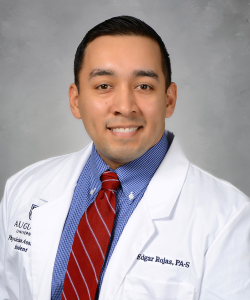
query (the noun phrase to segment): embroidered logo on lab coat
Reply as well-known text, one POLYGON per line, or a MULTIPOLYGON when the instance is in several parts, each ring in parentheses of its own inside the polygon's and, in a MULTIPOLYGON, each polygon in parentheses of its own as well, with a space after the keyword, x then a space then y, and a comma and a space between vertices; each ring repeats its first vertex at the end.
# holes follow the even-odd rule
POLYGON ((29 218, 31 221, 32 217, 32 212, 34 208, 38 207, 38 206, 34 204, 33 203, 29 212, 29 218))

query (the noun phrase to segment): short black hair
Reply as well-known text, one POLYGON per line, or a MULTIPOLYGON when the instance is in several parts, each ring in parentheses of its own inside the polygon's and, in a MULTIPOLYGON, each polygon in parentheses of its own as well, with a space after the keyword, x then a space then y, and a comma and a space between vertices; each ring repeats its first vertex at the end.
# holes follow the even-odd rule
POLYGON ((130 16, 124 16, 113 17, 97 25, 87 32, 87 33, 81 42, 78 47, 75 55, 74 66, 74 75, 75 83, 79 91, 80 86, 79 81, 79 75, 83 65, 84 57, 86 48, 92 41, 98 37, 103 36, 127 36, 129 35, 134 36, 138 36, 147 37, 157 42, 160 48, 162 59, 162 70, 165 78, 166 92, 171 82, 171 66, 169 54, 160 36, 156 33, 154 29, 144 22, 137 18, 130 16))

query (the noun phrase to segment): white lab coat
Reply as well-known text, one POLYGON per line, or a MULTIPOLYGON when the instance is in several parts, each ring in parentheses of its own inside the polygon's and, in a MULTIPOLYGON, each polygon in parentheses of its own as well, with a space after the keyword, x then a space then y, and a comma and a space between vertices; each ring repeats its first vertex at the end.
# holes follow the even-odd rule
MULTIPOLYGON (((125 227, 112 256, 105 275, 99 300, 150 300, 154 299, 181 300, 250 300, 250 206, 249 199, 233 186, 210 175, 188 162, 175 137, 169 150, 150 183, 143 197, 125 227)), ((0 210, 0 299, 23 300, 50 300, 53 268, 60 238, 78 178, 91 152, 92 143, 79 152, 42 161, 23 170, 8 180, 0 210)))

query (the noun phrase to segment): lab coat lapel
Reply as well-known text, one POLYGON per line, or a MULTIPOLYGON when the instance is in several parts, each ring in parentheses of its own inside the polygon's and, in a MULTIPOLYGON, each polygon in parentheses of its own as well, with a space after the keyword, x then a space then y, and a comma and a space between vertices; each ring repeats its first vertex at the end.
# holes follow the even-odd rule
POLYGON ((32 263, 33 291, 33 300, 39 300, 50 299, 51 291, 51 286, 54 263, 62 231, 74 191, 74 187, 72 187, 54 201, 50 201, 44 205, 38 208, 33 211, 32 222, 32 263))
POLYGON ((147 202, 141 200, 140 202, 127 223, 113 253, 106 272, 102 286, 100 295, 98 300, 109 300, 114 299, 125 277, 131 266, 135 261, 138 255, 155 231, 155 227, 151 219, 147 205, 147 202), (132 241, 136 241, 135 243, 132 241))
POLYGON ((76 184, 82 170, 91 153, 92 143, 90 145, 66 159, 64 165, 53 179, 42 192, 39 198, 44 201, 44 204, 33 210, 32 219, 32 264, 31 262, 33 285, 33 300, 39 300, 50 299, 51 295, 51 286, 54 263, 63 228, 71 202, 76 184))
POLYGON ((156 234, 154 221, 152 220, 165 218, 165 220, 171 217, 172 212, 185 181, 189 166, 189 162, 182 151, 177 139, 175 137, 167 154, 150 182, 146 191, 143 197, 136 208, 125 227, 112 256, 105 274, 100 294, 99 300, 114 300, 125 277, 129 270, 135 262, 139 253, 142 253, 144 247, 149 240, 156 234))
POLYGON ((178 141, 175 137, 165 157, 157 170, 150 183, 145 193, 144 197, 147 201, 150 213, 152 219, 158 219, 170 217, 172 211, 180 194, 186 178, 190 164, 188 160, 182 150, 180 145, 178 141))

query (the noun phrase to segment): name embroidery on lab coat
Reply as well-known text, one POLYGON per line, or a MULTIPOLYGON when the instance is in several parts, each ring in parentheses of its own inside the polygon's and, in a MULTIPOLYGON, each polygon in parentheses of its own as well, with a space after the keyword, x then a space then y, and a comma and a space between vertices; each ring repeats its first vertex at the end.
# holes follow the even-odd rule
POLYGON ((164 257, 162 258, 158 256, 153 257, 151 256, 147 256, 143 254, 138 254, 137 259, 138 260, 143 260, 145 262, 151 262, 160 263, 164 265, 165 264, 173 266, 176 266, 189 268, 190 264, 190 262, 185 262, 181 260, 175 259, 176 260, 171 260, 167 259, 164 257))

